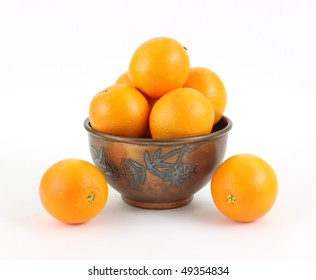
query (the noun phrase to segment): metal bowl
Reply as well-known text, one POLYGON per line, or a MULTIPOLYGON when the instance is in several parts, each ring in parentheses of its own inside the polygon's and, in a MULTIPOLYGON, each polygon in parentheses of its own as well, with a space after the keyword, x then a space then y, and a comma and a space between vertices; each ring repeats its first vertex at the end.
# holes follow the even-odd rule
POLYGON ((187 138, 157 140, 146 138, 130 138, 115 136, 98 132, 91 128, 88 117, 84 122, 84 126, 88 133, 88 138, 91 156, 94 163, 104 174, 109 184, 122 195, 122 199, 127 203, 137 207, 151 209, 163 209, 174 208, 186 205, 192 200, 194 194, 210 182, 213 172, 222 161, 224 157, 227 145, 228 133, 232 127, 232 121, 224 115, 221 120, 214 126, 212 132, 206 135, 187 138))

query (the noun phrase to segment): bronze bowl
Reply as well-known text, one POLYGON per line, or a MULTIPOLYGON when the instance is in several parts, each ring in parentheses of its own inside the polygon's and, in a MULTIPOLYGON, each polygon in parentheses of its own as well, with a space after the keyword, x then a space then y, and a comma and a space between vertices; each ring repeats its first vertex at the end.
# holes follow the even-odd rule
POLYGON ((212 132, 206 135, 187 138, 155 140, 148 138, 129 138, 110 135, 101 133, 96 131, 91 128, 88 117, 84 122, 84 126, 88 133, 88 138, 91 156, 94 163, 104 174, 109 184, 122 195, 122 199, 127 203, 133 206, 150 209, 163 209, 174 208, 186 205, 192 200, 194 194, 210 182, 213 172, 222 161, 226 152, 228 133, 232 127, 232 123, 230 119, 223 115, 221 120, 214 126, 212 132))

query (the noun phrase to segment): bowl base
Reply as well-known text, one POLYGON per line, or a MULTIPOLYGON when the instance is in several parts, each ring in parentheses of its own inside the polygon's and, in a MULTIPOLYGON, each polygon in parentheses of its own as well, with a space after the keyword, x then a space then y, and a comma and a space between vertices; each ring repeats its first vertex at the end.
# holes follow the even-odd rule
POLYGON ((132 206, 145 209, 157 209, 155 210, 164 209, 171 209, 180 207, 184 206, 188 204, 192 201, 193 197, 193 196, 187 198, 182 200, 171 202, 152 202, 136 201, 122 196, 123 201, 132 206))

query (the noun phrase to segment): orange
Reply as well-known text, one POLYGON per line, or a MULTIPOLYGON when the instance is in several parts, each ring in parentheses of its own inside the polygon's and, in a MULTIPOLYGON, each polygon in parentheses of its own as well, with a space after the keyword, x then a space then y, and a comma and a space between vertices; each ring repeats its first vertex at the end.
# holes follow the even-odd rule
MULTIPOLYGON (((115 82, 115 85, 119 84, 123 84, 127 85, 134 86, 130 79, 128 75, 128 73, 127 71, 125 72, 119 76, 115 82)), ((158 99, 159 98, 152 98, 146 95, 144 95, 148 102, 150 109, 152 108, 155 103, 158 99)))
POLYGON ((248 222, 256 220, 266 214, 272 207, 276 199, 278 189, 277 178, 275 173, 271 166, 265 161, 259 157, 249 154, 240 154, 231 157, 222 163, 216 170, 213 175, 211 183, 211 191, 214 202, 219 211, 231 219, 241 222, 248 222))
POLYGON ((165 37, 156 37, 145 42, 136 49, 130 61, 128 72, 131 81, 140 91, 152 98, 158 98, 175 88, 182 87, 188 78, 190 66, 189 62, 189 58, 185 49, 179 42, 173 39, 165 37))
POLYGON ((133 86, 133 85, 128 75, 128 74, 127 70, 126 72, 122 73, 117 79, 115 82, 115 84, 123 84, 133 86))
POLYGON ((209 99, 195 89, 187 88, 179 88, 169 92, 160 98, 154 105, 151 111, 149 121, 150 131, 153 139, 170 138, 182 138, 207 134, 211 132, 214 120, 214 111, 213 106, 209 99))
POLYGON ((97 131, 108 134, 127 137, 142 137, 145 133, 148 126, 149 111, 150 111, 149 105, 146 99, 142 94, 142 93, 132 86, 118 84, 108 88, 94 96, 90 104, 89 113, 89 119, 91 127, 97 131))
POLYGON ((108 189, 106 179, 100 170, 90 163, 79 159, 64 159, 49 167, 42 177, 40 182, 39 193, 41 201, 45 209, 55 218, 62 222, 70 224, 78 224, 86 222, 96 216, 104 207, 106 203, 108 194, 108 189))
POLYGON ((202 93, 211 100, 213 104, 215 112, 215 116, 214 123, 215 124, 220 120, 224 112, 226 105, 226 91, 223 83, 217 74, 216 74, 207 68, 203 67, 194 67, 190 69, 189 77, 183 87, 190 87, 196 89, 202 93))

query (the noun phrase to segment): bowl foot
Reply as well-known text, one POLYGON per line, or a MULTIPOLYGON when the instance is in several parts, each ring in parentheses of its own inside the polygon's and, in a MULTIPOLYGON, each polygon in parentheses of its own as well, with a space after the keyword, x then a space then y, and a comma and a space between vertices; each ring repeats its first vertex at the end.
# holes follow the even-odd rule
POLYGON ((150 202, 136 201, 122 196, 123 201, 132 206, 140 208, 149 209, 171 209, 181 207, 186 205, 192 201, 193 197, 193 196, 190 197, 182 200, 171 202, 150 202))

